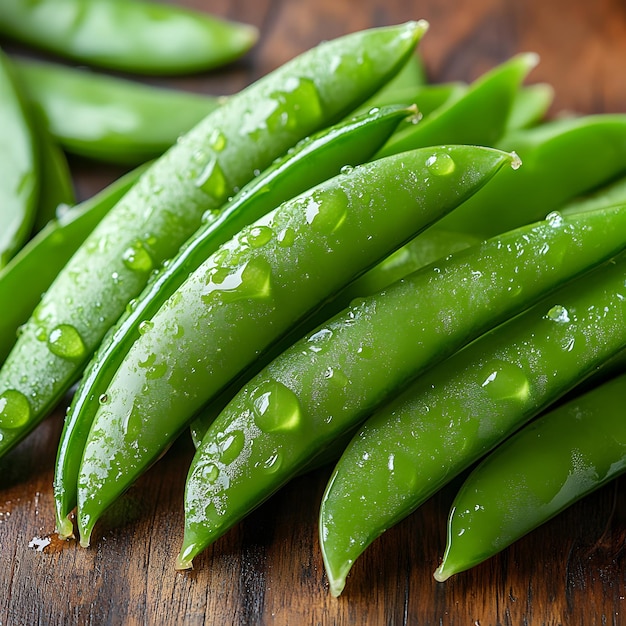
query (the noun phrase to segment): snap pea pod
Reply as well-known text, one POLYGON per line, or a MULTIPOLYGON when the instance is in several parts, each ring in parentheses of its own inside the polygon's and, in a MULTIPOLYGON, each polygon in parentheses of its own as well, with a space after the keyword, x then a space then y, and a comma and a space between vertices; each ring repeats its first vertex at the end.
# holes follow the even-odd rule
POLYGON ((13 59, 16 72, 31 103, 42 111, 50 132, 66 151, 85 157, 121 164, 139 164, 159 156, 181 136, 219 106, 220 100, 209 96, 157 87, 60 65, 23 59, 13 59))
POLYGON ((8 451, 35 426, 70 387, 109 328, 118 320, 129 301, 142 291, 153 269, 175 254, 188 237, 199 228, 201 221, 218 219, 220 206, 238 189, 300 139, 342 117, 389 79, 412 50, 428 25, 422 22, 411 22, 403 25, 360 32, 326 43, 298 57, 237 94, 203 120, 153 164, 99 224, 63 269, 32 315, 0 371, 0 456, 8 451))
POLYGON ((357 113, 363 113, 377 107, 401 104, 416 104, 421 117, 426 117, 445 104, 462 96, 467 90, 467 86, 462 83, 446 83, 437 85, 424 85, 399 89, 387 89, 375 95, 357 109, 357 113))
POLYGON ((563 214, 573 214, 613 205, 622 204, 626 203, 626 177, 620 177, 620 178, 590 193, 575 199, 562 208, 563 214))
POLYGON ((459 253, 407 277, 369 298, 361 299, 293 345, 243 387, 208 430, 192 462, 185 490, 185 534, 177 567, 189 568, 194 557, 341 437, 351 431, 381 403, 395 396, 404 384, 484 332, 526 308, 560 284, 601 263, 626 247, 626 207, 584 215, 584 219, 570 221, 562 228, 553 228, 549 222, 524 227, 459 253))
POLYGON ((5 360, 15 342, 19 327, 26 322, 40 300, 42 295, 50 286, 72 255, 98 223, 136 181, 146 166, 141 166, 121 178, 91 198, 75 206, 66 208, 23 247, 0 272, 0 301, 3 305, 3 314, 0 318, 0 364, 5 360))
POLYGON ((530 70, 537 64, 538 59, 536 54, 522 54, 511 59, 485 74, 471 85, 464 95, 450 100, 425 119, 422 123, 396 133, 378 153, 377 157, 386 156, 406 150, 445 143, 493 145, 500 139, 506 125, 513 102, 522 82, 530 70))
POLYGON ((626 394, 626 376, 622 375, 551 411, 526 427, 493 451, 465 480, 453 503, 448 522, 447 543, 443 560, 434 575, 438 581, 443 581, 484 561, 547 521, 581 498, 598 489, 626 471, 626 422, 624 418, 624 398, 626 394))
POLYGON ((450 211, 513 159, 511 155, 490 149, 465 146, 451 146, 418 150, 355 167, 287 202, 243 230, 206 260, 140 329, 141 333, 114 375, 94 419, 84 451, 78 481, 78 526, 82 545, 88 544, 93 525, 105 509, 162 453, 208 401, 295 324, 353 278, 443 214, 450 211), (445 161, 445 173, 435 171, 445 161))
MULTIPOLYGON (((255 363, 253 368, 231 384, 224 392, 195 418, 190 427, 192 440, 197 449, 214 420, 241 388, 245 381, 270 362, 273 355, 278 355, 289 347, 293 342, 293 337, 299 337, 309 329, 323 323, 349 305, 352 300, 372 295, 398 280, 436 260, 479 243, 476 237, 459 233, 447 233, 436 231, 431 228, 400 248, 347 286, 330 302, 308 319, 303 327, 273 346, 271 354, 267 353, 255 363)), ((331 451, 328 456, 334 460, 339 459, 339 454, 334 455, 331 451)), ((345 447, 338 444, 336 448, 340 454, 345 447)))
MULTIPOLYGON (((622 254, 619 260, 604 265, 564 287, 522 314, 489 332, 420 377, 399 396, 368 419, 346 449, 333 472, 322 500, 320 515, 320 540, 331 592, 338 596, 344 587, 346 577, 354 562, 370 543, 391 526, 407 516, 442 486, 626 346, 626 257, 622 254)), ((557 213, 550 218, 555 228, 569 228, 557 213)))
MULTIPOLYGON (((399 89, 414 88, 426 84, 427 80, 423 60, 417 52, 409 56, 402 68, 398 71, 397 75, 390 80, 379 92, 379 94, 389 91, 394 91, 399 89)), ((397 102, 390 102, 387 104, 400 104, 397 102)))
POLYGON ((257 29, 253 26, 222 20, 202 12, 194 11, 170 4, 136 0, 123 2, 112 0, 39 0, 33 3, 22 0, 3 0, 0 4, 0 33, 44 50, 90 65, 96 65, 111 69, 142 74, 178 74, 210 69, 231 62, 252 47, 258 38, 257 29))
POLYGON ((518 92, 512 106, 507 123, 506 131, 511 132, 525 128, 532 127, 544 121, 550 107, 554 98, 554 90, 551 85, 543 83, 539 83, 522 87, 518 92))
POLYGON ((506 172, 453 213, 441 220, 434 228, 442 230, 472 234, 480 238, 487 238, 524 224, 539 220, 552 211, 560 209, 563 204, 626 173, 626 114, 603 114, 548 122, 535 127, 509 133, 496 143, 499 149, 516 151, 525 165, 515 177, 506 172))
POLYGON ((12 73, 12 68, 4 53, 0 50, 0 125, 2 129, 0 136, 0 170, 3 174, 0 178, 0 268, 4 267, 28 238, 33 224, 39 188, 39 165, 33 126, 26 106, 12 73))
POLYGON ((341 168, 349 164, 355 165, 369 158, 386 140, 400 122, 414 114, 414 110, 396 106, 384 108, 372 113, 336 125, 302 141, 247 185, 223 208, 219 218, 202 226, 173 259, 159 272, 112 330, 108 338, 104 340, 86 371, 70 406, 58 450, 54 483, 54 487, 58 531, 61 536, 69 536, 73 533, 72 523, 66 518, 76 504, 76 483, 80 461, 90 427, 98 406, 97 400, 106 390, 114 373, 138 335, 139 324, 153 316, 163 303, 181 284, 189 273, 194 270, 222 244, 236 234, 244 226, 256 220, 284 201, 339 173, 341 168))

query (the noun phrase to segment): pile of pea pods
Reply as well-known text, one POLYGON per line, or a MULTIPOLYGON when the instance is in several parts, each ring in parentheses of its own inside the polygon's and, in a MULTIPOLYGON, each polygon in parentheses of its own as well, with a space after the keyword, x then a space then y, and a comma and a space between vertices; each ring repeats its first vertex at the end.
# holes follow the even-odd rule
MULTIPOLYGON (((58 534, 87 546, 98 518, 182 435, 192 437, 196 448, 186 482, 184 539, 174 567, 188 570, 196 556, 295 476, 324 464, 335 464, 320 506, 319 539, 331 593, 340 595, 352 565, 373 540, 478 461, 451 507, 446 550, 434 576, 440 581, 480 563, 626 469, 626 432, 618 407, 626 389, 626 113, 547 119, 553 95, 549 85, 525 83, 538 58, 533 53, 515 56, 471 83, 427 84, 415 49, 429 25, 417 21, 358 32, 320 44, 226 99, 169 91, 66 65, 0 55, 1 115, 10 134, 0 145, 3 167, 0 256, 0 455, 9 454, 75 387, 58 447, 53 490, 58 534), (136 168, 92 198, 76 204, 65 152, 136 168)), ((149 36, 139 41, 118 29, 111 49, 89 34, 90 20, 74 21, 72 28, 50 19, 52 0, 31 5, 12 0, 0 6, 0 33, 89 65, 148 74, 197 71, 231 61, 254 45, 255 30, 161 4, 92 2, 89 6, 111 24, 168 22, 182 47, 165 58, 153 54, 149 36), (200 51, 196 38, 218 42, 200 51)), ((87 10, 79 0, 62 0, 69 10, 87 10)))

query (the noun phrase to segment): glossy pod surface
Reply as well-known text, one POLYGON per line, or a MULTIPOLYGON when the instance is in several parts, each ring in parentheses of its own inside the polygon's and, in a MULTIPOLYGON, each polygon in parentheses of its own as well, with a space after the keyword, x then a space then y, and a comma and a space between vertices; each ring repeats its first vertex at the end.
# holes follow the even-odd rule
POLYGON ((84 365, 113 323, 119 318, 129 301, 141 292, 153 269, 172 256, 204 220, 216 219, 225 200, 300 139, 344 115, 386 82, 397 70, 426 29, 426 23, 413 23, 360 32, 317 46, 230 98, 226 104, 213 112, 154 163, 91 234, 56 279, 29 320, 0 372, 0 455, 7 451, 32 429, 79 376, 84 365), (27 376, 23 364, 28 364, 31 374, 27 376), (21 419, 11 417, 16 410, 21 419), (330 66, 334 71, 319 71, 330 66))
MULTIPOLYGON (((622 255, 618 262, 610 262, 551 295, 527 311, 483 336, 422 376, 396 399, 370 417, 355 436, 337 464, 323 497, 320 515, 320 541, 332 593, 337 596, 343 589, 346 577, 355 560, 376 537, 410 513, 447 482, 535 415, 582 380, 626 345, 626 286, 626 258, 622 255)), ((555 217, 554 227, 568 227, 555 217)))
POLYGON ((0 4, 0 32, 23 42, 84 63, 124 71, 146 74, 176 74, 209 69, 229 62, 242 55, 256 42, 258 34, 254 27, 220 20, 201 12, 189 10, 165 3, 135 1, 87 0, 39 0, 35 2, 20 0, 3 0, 0 4))
POLYGON ((384 108, 336 125, 300 142, 285 155, 256 177, 228 202, 217 219, 202 226, 185 244, 179 253, 163 267, 138 298, 127 310, 102 343, 86 371, 67 415, 58 451, 54 483, 57 515, 57 528, 62 536, 73 534, 73 527, 66 518, 76 502, 76 482, 79 464, 90 427, 98 407, 97 400, 105 391, 116 370, 138 335, 140 323, 154 315, 163 303, 181 284, 190 272, 194 270, 223 243, 232 237, 244 226, 258 219, 284 201, 337 174, 347 164, 357 164, 369 158, 384 142, 400 122, 413 114, 414 110, 396 106, 384 108))
POLYGON ((538 62, 535 54, 524 54, 513 58, 485 74, 457 97, 451 97, 421 123, 396 133, 378 153, 378 158, 403 151, 431 145, 451 143, 461 143, 485 145, 494 145, 501 137, 505 129, 512 107, 521 84, 528 73, 538 62))
POLYGON ((94 159, 123 164, 138 164, 159 156, 219 105, 219 99, 188 92, 165 89, 55 64, 38 62, 23 59, 13 61, 18 76, 31 103, 42 111, 51 134, 68 152, 94 159))
POLYGON ((497 146, 506 150, 515 150, 525 165, 516 176, 510 176, 508 172, 449 216, 436 225, 438 229, 468 233, 485 238, 542 218, 550 212, 559 209, 562 204, 611 181, 626 172, 626 114, 606 114, 551 121, 529 129, 524 129, 509 133, 498 141, 497 146))
POLYGON ((16 340, 19 326, 26 322, 40 300, 42 295, 50 286, 69 259, 99 222, 137 180, 143 167, 126 175, 83 203, 59 212, 59 216, 48 223, 26 244, 0 273, 0 302, 12 305, 4 307, 3 314, 0 318, 0 364, 6 358, 16 340))
POLYGON ((2 130, 0 134, 0 201, 0 268, 4 267, 27 239, 34 220, 39 188, 39 168, 35 134, 26 106, 12 73, 12 67, 4 54, 0 49, 0 126, 2 130))
POLYGON ((539 418, 496 449, 466 479, 453 503, 448 522, 448 540, 442 563, 435 572, 436 579, 442 581, 489 558, 586 495, 606 484, 626 470, 626 421, 624 417, 624 398, 626 394, 626 376, 621 375, 539 418))
POLYGON ((407 381, 503 320, 514 315, 563 282, 604 261, 626 247, 626 208, 586 214, 583 219, 568 221, 568 228, 553 228, 548 222, 521 228, 474 247, 417 272, 369 298, 357 300, 347 310, 322 325, 289 348, 243 387, 207 431, 191 465, 186 486, 185 509, 186 513, 185 536, 178 567, 189 567, 194 555, 211 543, 342 436, 351 431, 382 402, 394 396, 407 381))
POLYGON ((113 377, 93 423, 85 449, 78 482, 78 522, 82 543, 87 543, 96 519, 112 501, 169 446, 198 410, 292 326, 349 281, 403 243, 406 239, 458 205, 514 157, 488 148, 453 146, 432 148, 407 153, 354 168, 292 199, 242 231, 201 265, 142 327, 140 336, 113 377))

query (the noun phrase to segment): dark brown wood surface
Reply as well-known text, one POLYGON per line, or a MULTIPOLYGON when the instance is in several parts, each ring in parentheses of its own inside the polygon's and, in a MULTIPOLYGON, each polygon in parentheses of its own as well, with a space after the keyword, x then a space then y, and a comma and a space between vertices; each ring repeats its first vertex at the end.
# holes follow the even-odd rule
MULTIPOLYGON (((588 498, 488 562, 443 584, 431 577, 444 548, 446 515, 457 485, 452 484, 372 545, 356 564, 340 600, 329 596, 317 539, 318 505, 329 469, 298 478, 198 558, 193 572, 177 574, 172 567, 182 536, 182 492, 192 448, 186 437, 131 489, 99 525, 90 549, 55 539, 51 481, 64 405, 0 464, 0 626, 68 624, 432 624, 626 624, 626 565, 623 558, 626 533, 626 502, 623 478, 588 498)), ((421 47, 431 81, 470 80, 519 51, 539 52, 541 60, 530 82, 547 81, 557 90, 552 115, 564 110, 582 112, 626 112, 626 3, 622 0, 354 0, 185 0, 184 4, 255 24, 261 29, 261 41, 244 60, 213 74, 153 82, 210 93, 232 93, 318 42, 363 28, 425 17, 432 26, 421 47)), ((115 168, 72 160, 79 196, 89 196, 122 172, 115 168)))

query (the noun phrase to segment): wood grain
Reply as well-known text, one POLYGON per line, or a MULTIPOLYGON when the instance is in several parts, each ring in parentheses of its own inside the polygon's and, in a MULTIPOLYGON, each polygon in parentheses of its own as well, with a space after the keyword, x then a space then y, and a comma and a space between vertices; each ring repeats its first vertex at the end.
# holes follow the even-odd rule
MULTIPOLYGON (((55 539, 51 488, 53 465, 65 403, 0 464, 0 590, 0 625, 109 624, 448 624, 452 625, 495 624, 621 624, 626 610, 624 543, 626 536, 626 502, 622 478, 578 504, 488 562, 441 585, 431 577, 445 545, 445 519, 458 482, 454 482, 374 543, 355 565, 343 597, 334 600, 328 593, 317 537, 317 511, 329 469, 299 477, 199 557, 192 572, 176 573, 172 567, 182 536, 182 492, 193 447, 185 437, 129 491, 98 526, 89 550, 55 539), (35 540, 50 541, 42 551, 28 546, 35 540)), ((519 51, 537 51, 543 60, 530 79, 552 83, 556 93, 552 114, 565 110, 584 113, 626 111, 626 9, 622 0, 599 0, 593 3, 571 0, 424 0, 420 3, 403 0, 213 0, 186 0, 180 3, 258 25, 263 36, 248 57, 217 73, 174 79, 150 79, 163 84, 210 93, 232 93, 316 43, 354 30, 424 17, 432 24, 421 48, 431 81, 470 80, 519 51)), ((71 160, 79 196, 88 197, 122 172, 116 168, 71 160)))

